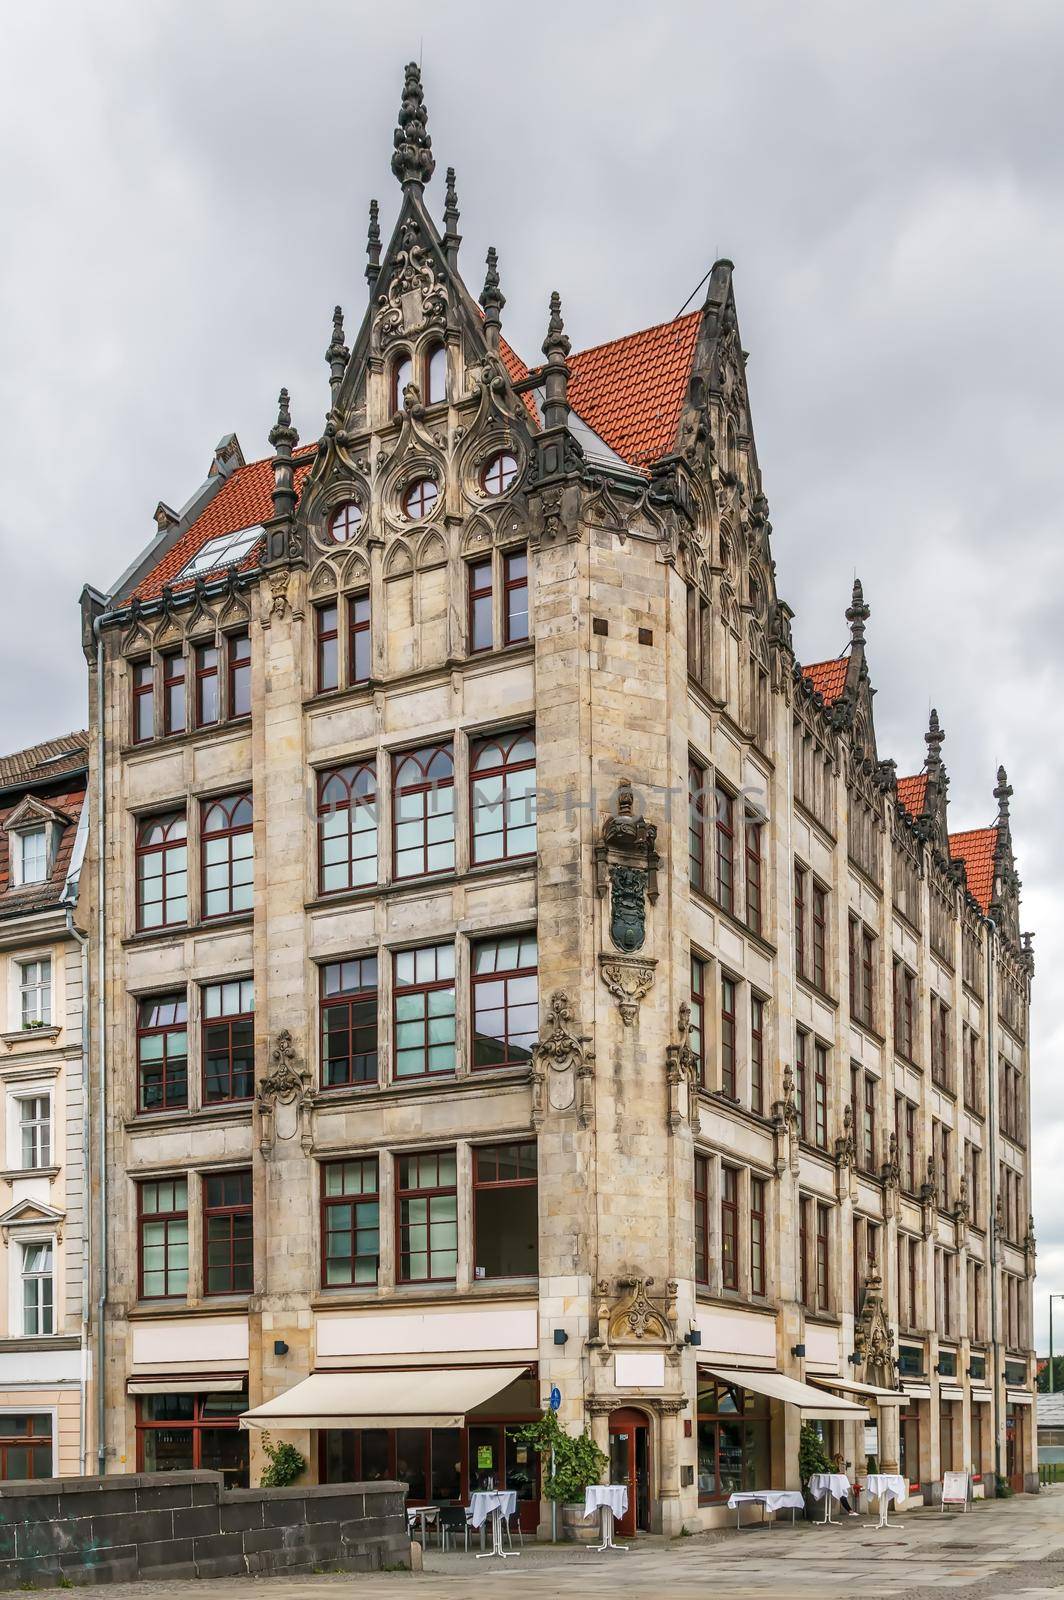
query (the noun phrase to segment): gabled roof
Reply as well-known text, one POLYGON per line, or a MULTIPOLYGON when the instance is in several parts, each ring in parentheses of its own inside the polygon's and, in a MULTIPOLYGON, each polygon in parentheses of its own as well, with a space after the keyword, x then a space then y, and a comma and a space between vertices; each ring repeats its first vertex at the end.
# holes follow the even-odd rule
POLYGON ((964 862, 968 887, 985 914, 988 910, 993 896, 995 857, 998 841, 998 830, 996 825, 949 835, 950 858, 959 858, 964 862))
POLYGON ((923 772, 912 776, 897 779, 897 800, 912 817, 920 817, 924 811, 928 778, 927 772, 923 772))
POLYGON ((674 445, 702 318, 701 309, 667 322, 570 355, 567 363, 570 369, 569 400, 574 410, 617 454, 632 465, 645 466, 670 451, 674 445))
POLYGON ((849 663, 848 655, 826 661, 800 667, 802 674, 812 685, 814 691, 821 694, 826 705, 830 706, 839 698, 845 687, 849 663))

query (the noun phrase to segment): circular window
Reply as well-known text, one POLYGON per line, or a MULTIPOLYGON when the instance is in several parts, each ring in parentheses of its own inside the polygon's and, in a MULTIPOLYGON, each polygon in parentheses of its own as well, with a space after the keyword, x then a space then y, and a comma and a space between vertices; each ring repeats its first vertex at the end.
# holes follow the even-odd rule
POLYGON ((488 461, 481 474, 481 485, 485 493, 494 496, 501 495, 509 489, 517 477, 518 465, 515 457, 507 452, 499 452, 488 461))
POLYGON ((350 501, 339 507, 332 516, 329 528, 331 539, 338 544, 346 543, 355 536, 363 518, 362 507, 356 501, 350 501))
POLYGON ((431 478, 422 478, 414 481, 407 490, 403 502, 405 514, 413 520, 420 520, 429 515, 438 497, 438 489, 436 484, 431 478))

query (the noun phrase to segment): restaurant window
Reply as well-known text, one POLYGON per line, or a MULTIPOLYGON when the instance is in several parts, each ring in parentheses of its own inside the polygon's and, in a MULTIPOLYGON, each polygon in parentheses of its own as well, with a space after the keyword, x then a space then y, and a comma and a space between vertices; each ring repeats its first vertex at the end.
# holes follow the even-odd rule
POLYGON ((53 1443, 51 1415, 46 1413, 7 1413, 0 1413, 0 1481, 18 1481, 48 1478, 53 1475, 53 1443))
POLYGON ((137 1038, 138 1072, 138 1107, 141 1112, 164 1111, 186 1107, 188 1102, 187 1070, 188 1066, 187 1001, 183 992, 142 999, 138 1005, 137 1038))
POLYGON ((372 762, 363 762, 320 773, 318 777, 318 875, 320 892, 326 894, 366 887, 376 883, 378 875, 378 802, 375 769, 372 762))
POLYGON ((151 661, 134 663, 132 667, 132 718, 134 742, 150 741, 154 735, 155 672, 151 661))
POLYGON ((737 986, 732 978, 721 976, 721 1091, 726 1097, 735 1098, 736 1094, 736 1000, 737 986))
POLYGON ((702 959, 692 954, 691 959, 691 1010, 689 1043, 694 1059, 698 1086, 704 1086, 706 1079, 706 1049, 705 1018, 707 963, 702 959))
POLYGON ((726 1500, 732 1493, 769 1487, 771 1477, 769 1401, 732 1383, 709 1382, 700 1384, 697 1401, 698 1495, 700 1502, 726 1500))
POLYGON ((522 549, 503 554, 504 591, 504 641, 507 645, 527 641, 530 635, 528 560, 526 550, 522 549))
POLYGON ((366 1157, 322 1164, 321 1176, 322 1285, 326 1288, 339 1286, 370 1285, 377 1283, 380 1248, 379 1185, 377 1157, 366 1157))
POLYGON ((320 987, 321 1033, 321 1076, 324 1089, 376 1083, 378 1078, 378 961, 374 955, 326 964, 321 970, 320 987))
POLYGON ((254 988, 252 980, 246 979, 205 986, 202 991, 202 1013, 203 1099, 205 1104, 251 1099, 254 1088, 254 988))
POLYGON ((339 628, 337 603, 333 601, 315 607, 316 688, 319 693, 335 690, 339 684, 339 628))
POLYGON ((185 732, 187 724, 186 693, 186 666, 183 652, 172 652, 163 656, 162 663, 164 730, 167 735, 185 732))
POLYGON ((763 828, 761 823, 748 817, 745 826, 746 919, 748 928, 756 934, 762 933, 763 919, 762 876, 762 848, 763 828))
POLYGON ((393 832, 395 877, 399 879, 453 870, 455 862, 454 802, 454 774, 452 745, 448 742, 435 746, 427 746, 393 758, 393 832))
POLYGON ((811 970, 813 984, 821 991, 826 991, 827 961, 827 892, 815 882, 812 886, 811 901, 812 912, 811 923, 812 938, 811 945, 812 966, 811 970))
POLYGON ((719 905, 729 913, 734 911, 735 835, 734 826, 734 797, 718 783, 714 791, 715 821, 714 835, 715 843, 715 877, 716 897, 719 905))
POLYGON ((136 849, 137 901, 137 925, 139 931, 149 931, 185 923, 188 918, 187 828, 185 814, 174 813, 142 820, 138 825, 136 849))
POLYGON ((534 1142, 477 1147, 473 1150, 474 1210, 474 1277, 479 1278, 534 1276, 538 1271, 538 1213, 537 1150, 534 1142))
POLYGON ((828 1141, 827 1110, 828 1069, 828 1051, 826 1046, 817 1041, 814 1046, 813 1102, 814 1141, 818 1149, 826 1150, 828 1141))
POLYGON ((471 788, 472 863, 476 865, 534 855, 536 848, 536 755, 534 734, 529 728, 476 741, 472 747, 470 784, 471 788))
POLYGON ((204 1270, 204 1294, 250 1294, 253 1287, 253 1226, 252 1175, 250 1169, 241 1171, 207 1174, 203 1180, 204 1270))
POLYGON ((453 944, 440 944, 395 953, 394 1024, 395 1075, 399 1079, 437 1073, 453 1073, 455 1069, 455 973, 453 944))
POLYGON ((689 874, 691 886, 702 892, 706 892, 705 831, 705 800, 706 778, 705 767, 691 758, 688 768, 688 826, 689 874))
POLYGON ((766 1203, 767 1187, 764 1178, 750 1176, 750 1243, 751 1293, 756 1296, 763 1296, 766 1292, 766 1263, 765 1259, 766 1237, 766 1203))
POLYGON ((705 1156, 696 1153, 694 1159, 695 1263, 695 1280, 702 1285, 709 1285, 710 1236, 709 1219, 709 1161, 705 1156))
POLYGON ((195 718, 198 727, 210 726, 219 723, 221 713, 219 689, 219 651, 217 646, 203 644, 195 649, 195 718))
POLYGON ((251 796, 246 794, 223 797, 203 807, 201 829, 202 879, 202 917, 206 919, 251 911, 254 899, 253 816, 251 796))
POLYGON ((454 1281, 457 1265, 457 1176, 455 1151, 451 1150, 399 1156, 396 1196, 399 1255, 399 1282, 454 1281))
POLYGON ((528 1065, 538 1032, 537 940, 533 933, 477 943, 472 951, 473 1068, 496 1068, 528 1065))
POLYGON ((815 1245, 817 1309, 825 1312, 830 1310, 830 1207, 818 1202, 816 1206, 816 1230, 815 1245))
POLYGON ((142 1396, 137 1400, 137 1471, 163 1473, 197 1470, 222 1473, 224 1488, 248 1488, 249 1484, 249 1434, 238 1426, 241 1413, 248 1409, 248 1393, 244 1392, 172 1393, 142 1396))
POLYGON ((238 633, 227 637, 228 701, 228 716, 233 719, 249 716, 251 712, 251 651, 250 638, 247 633, 238 633))
POLYGON ((371 676, 371 646, 372 642, 371 625, 371 605, 369 592, 349 596, 347 603, 348 631, 348 681, 353 685, 366 684, 371 676))
POLYGON ((726 1166, 721 1166, 721 1209, 720 1222, 722 1285, 725 1290, 737 1290, 739 1285, 738 1240, 738 1193, 739 1175, 736 1169, 726 1166))
POLYGON ((751 1037, 750 1088, 751 1110, 760 1115, 764 1110, 764 1063, 765 1001, 757 995, 751 995, 751 1037))
POLYGON ((188 1287, 189 1247, 187 1192, 187 1179, 182 1177, 141 1182, 138 1186, 139 1275, 140 1296, 144 1299, 156 1299, 185 1297, 188 1287))

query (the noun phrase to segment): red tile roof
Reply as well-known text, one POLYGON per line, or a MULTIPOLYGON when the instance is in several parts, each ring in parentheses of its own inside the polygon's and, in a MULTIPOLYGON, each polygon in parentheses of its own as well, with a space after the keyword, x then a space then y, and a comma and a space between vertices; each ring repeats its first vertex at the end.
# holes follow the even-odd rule
POLYGON ((800 669, 804 677, 810 681, 815 692, 821 693, 826 705, 832 705, 841 695, 845 686, 849 663, 848 655, 827 661, 803 666, 800 669))
MULTIPOLYGON (((505 339, 500 336, 500 355, 512 381, 516 384, 530 375, 530 370, 505 339)), ((520 396, 532 419, 538 426, 540 419, 534 395, 530 392, 520 396)))
POLYGON ((568 362, 571 372, 568 400, 581 419, 627 462, 642 467, 670 451, 674 443, 702 316, 700 309, 677 319, 571 355, 568 362))
POLYGON ((7 787, 22 783, 37 785, 62 776, 68 772, 87 765, 88 753, 88 734, 84 730, 46 741, 0 759, 0 786, 7 787))
POLYGON ((923 813, 927 786, 927 772, 897 779, 897 797, 899 802, 912 817, 918 817, 923 813))
MULTIPOLYGON (((70 819, 60 835, 56 856, 50 876, 45 882, 19 887, 11 886, 10 859, 11 843, 14 836, 0 828, 0 919, 11 918, 46 909, 59 904, 69 869, 81 811, 85 801, 85 783, 83 779, 79 785, 61 793, 36 794, 42 804, 70 819)), ((21 804, 24 797, 20 796, 0 810, 0 824, 6 821, 21 804)), ((36 792, 40 786, 39 772, 26 786, 36 792)))
POLYGON ((994 886, 994 864, 998 838, 997 826, 983 828, 949 835, 950 858, 960 858, 965 864, 968 887, 985 913, 989 908, 994 886))

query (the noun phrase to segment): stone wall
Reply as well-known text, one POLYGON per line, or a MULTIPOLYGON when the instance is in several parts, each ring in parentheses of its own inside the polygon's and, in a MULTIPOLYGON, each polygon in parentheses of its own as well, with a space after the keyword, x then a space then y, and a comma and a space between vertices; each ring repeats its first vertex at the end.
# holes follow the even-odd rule
POLYGON ((224 1491, 222 1476, 209 1471, 9 1482, 0 1493, 0 1588, 172 1578, 209 1578, 329 1569, 368 1571, 410 1566, 410 1545, 404 1518, 404 1486, 394 1482, 224 1491))

